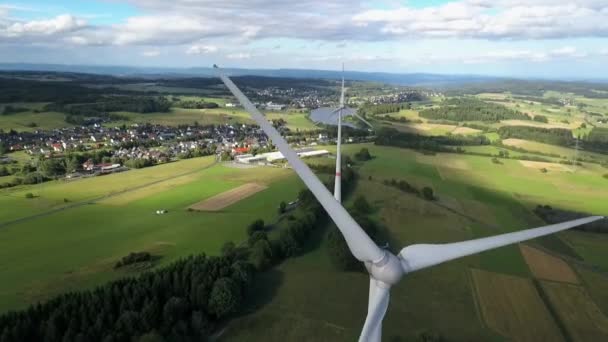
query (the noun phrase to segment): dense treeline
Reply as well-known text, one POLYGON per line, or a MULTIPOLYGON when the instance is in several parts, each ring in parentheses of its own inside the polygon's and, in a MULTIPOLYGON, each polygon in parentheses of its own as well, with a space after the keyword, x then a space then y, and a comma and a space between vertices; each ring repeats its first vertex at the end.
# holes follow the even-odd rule
POLYGON ((0 103, 23 102, 49 102, 62 101, 66 103, 85 103, 90 102, 103 93, 102 91, 80 86, 71 82, 44 82, 27 80, 0 78, 0 103))
POLYGON ((584 141, 584 145, 587 149, 605 153, 608 153, 608 128, 594 127, 584 141))
POLYGON ((146 334, 156 334, 175 341, 190 341, 207 339, 217 321, 238 310, 244 293, 252 278, 253 270, 249 264, 231 257, 210 257, 201 255, 180 260, 163 269, 110 283, 94 290, 62 295, 44 304, 32 306, 24 311, 8 313, 0 317, 0 341, 130 341, 146 334))
POLYGON ((504 126, 499 128, 498 133, 502 139, 514 138, 535 141, 550 144, 569 147, 576 144, 571 131, 567 129, 555 128, 550 129, 530 126, 504 126))
POLYGON ((557 92, 568 93, 572 93, 590 98, 608 98, 608 85, 599 83, 575 82, 541 81, 513 80, 501 80, 503 81, 481 82, 475 84, 461 85, 454 89, 448 89, 445 93, 450 96, 466 94, 497 93, 503 93, 508 92, 515 94, 542 98, 546 91, 552 90, 557 92))
POLYGON ((431 108, 420 111, 420 116, 430 119, 437 120, 464 121, 482 121, 497 122, 501 120, 515 119, 524 120, 530 120, 529 116, 518 111, 510 109, 502 105, 486 102, 480 100, 469 98, 453 98, 443 102, 441 107, 437 108, 431 108))
POLYGON ((379 104, 375 105, 370 103, 366 103, 358 108, 358 114, 364 116, 372 116, 382 114, 395 113, 401 110, 406 109, 410 109, 412 104, 408 103, 386 104, 379 104))
MULTIPOLYGON (((534 209, 534 213, 549 224, 554 224, 577 219, 592 216, 592 215, 584 213, 576 212, 553 208, 548 205, 539 205, 534 209)), ((601 233, 608 233, 608 220, 604 219, 576 227, 575 229, 583 231, 601 233)))
POLYGON ((423 136, 410 133, 400 132, 393 128, 381 128, 377 133, 375 144, 377 145, 392 146, 417 149, 439 152, 455 152, 453 146, 466 146, 487 145, 491 144, 488 138, 482 135, 474 136, 459 136, 455 135, 447 136, 423 136))
POLYGON ((68 103, 56 102, 45 106, 44 111, 51 111, 62 112, 70 115, 81 116, 106 116, 110 112, 117 112, 121 111, 141 113, 164 112, 169 112, 172 103, 163 97, 143 96, 103 96, 95 99, 95 102, 82 104, 78 103, 68 103))
POLYGON ((152 257, 150 253, 146 252, 134 252, 122 258, 115 264, 114 268, 120 268, 124 266, 131 265, 137 263, 146 262, 152 260, 152 257))
POLYGON ((10 115, 25 112, 26 112, 29 110, 26 108, 10 106, 12 105, 5 105, 0 111, 0 115, 10 115))
POLYGON ((180 101, 175 101, 177 107, 181 108, 190 109, 209 109, 218 108, 219 106, 217 103, 213 102, 200 101, 190 100, 178 100, 180 101))

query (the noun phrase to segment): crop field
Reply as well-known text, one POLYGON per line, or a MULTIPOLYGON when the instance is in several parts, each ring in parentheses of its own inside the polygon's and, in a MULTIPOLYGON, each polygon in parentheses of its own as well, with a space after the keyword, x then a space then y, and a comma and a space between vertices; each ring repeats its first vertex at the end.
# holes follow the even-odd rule
POLYGON ((593 301, 585 289, 580 286, 562 283, 558 283, 547 281, 541 281, 543 291, 545 292, 554 310, 565 327, 570 337, 573 341, 604 341, 608 339, 608 319, 593 301))
POLYGON ((254 183, 248 183, 219 194, 217 195, 194 204, 188 208, 199 211, 219 211, 243 199, 251 196, 260 191, 266 189, 266 186, 254 183))
POLYGON ((540 250, 526 245, 520 245, 521 252, 535 277, 541 279, 578 284, 579 282, 578 278, 571 267, 563 260, 540 250))
POLYGON ((547 309, 533 284, 529 279, 473 269, 471 273, 478 304, 485 323, 492 329, 504 336, 516 341, 564 341, 558 328, 550 313, 547 309))
MULTIPOLYGON (((146 251, 161 257, 157 265, 168 264, 180 257, 204 252, 216 255, 225 241, 241 242, 246 238, 245 227, 258 217, 268 221, 275 217, 279 201, 293 201, 302 185, 290 170, 275 168, 236 169, 219 165, 199 170, 202 163, 212 164, 207 157, 164 165, 174 171, 165 170, 160 166, 108 176, 63 183, 48 184, 48 191, 41 191, 41 197, 61 198, 69 192, 71 197, 84 199, 109 193, 113 185, 117 189, 142 184, 181 170, 194 170, 195 177, 186 175, 188 182, 149 190, 144 186, 133 189, 134 197, 129 192, 102 201, 58 211, 42 217, 35 216, 0 228, 0 267, 3 271, 3 280, 0 284, 0 311, 14 309, 63 292, 92 287, 101 283, 131 274, 113 269, 114 262, 131 252, 146 251), (268 188, 214 213, 192 212, 185 210, 193 203, 211 197, 252 181, 268 183, 268 188), (158 209, 168 210, 168 214, 156 215, 158 209), (93 194, 87 193, 87 187, 92 188, 93 194)), ((21 217, 32 215, 32 203, 26 203, 21 217)), ((15 198, 11 197, 3 206, 13 212, 15 198)), ((160 184, 173 180, 161 180, 160 184)))

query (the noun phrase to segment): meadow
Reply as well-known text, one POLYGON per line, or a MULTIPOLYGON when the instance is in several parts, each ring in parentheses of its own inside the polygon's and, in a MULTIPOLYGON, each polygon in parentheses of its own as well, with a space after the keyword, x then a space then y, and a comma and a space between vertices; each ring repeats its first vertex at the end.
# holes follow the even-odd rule
MULTIPOLYGON (((240 169, 219 165, 201 169, 199 164, 209 163, 208 157, 166 165, 174 171, 163 170, 162 166, 119 174, 65 183, 48 184, 38 191, 41 200, 49 201, 46 206, 64 196, 85 200, 129 186, 134 187, 136 182, 145 183, 158 178, 156 174, 173 173, 179 168, 190 169, 197 163, 195 171, 185 176, 187 181, 175 183, 178 178, 161 181, 150 187, 138 186, 133 190, 89 204, 63 210, 41 217, 35 217, 0 228, 0 267, 3 271, 3 280, 0 286, 0 310, 16 309, 63 292, 88 288, 132 273, 113 269, 114 262, 131 252, 147 251, 161 258, 156 265, 165 265, 185 256, 202 253, 217 254, 226 241, 242 242, 246 237, 246 225, 259 218, 270 221, 275 217, 279 201, 294 201, 302 184, 289 170, 277 168, 240 169), (217 212, 193 212, 186 210, 192 204, 252 181, 266 184, 268 188, 217 212), (169 212, 160 216, 154 212, 163 208, 169 212)), ((21 211, 22 215, 30 212, 33 203, 22 204, 29 209, 21 210, 15 196, 3 202, 3 223, 7 217, 6 212, 21 211)))
MULTIPOLYGON (((374 218, 384 226, 391 251, 396 252, 408 244, 451 242, 538 226, 544 224, 530 211, 536 204, 544 203, 569 209, 585 210, 600 214, 608 214, 608 203, 600 200, 608 190, 608 183, 601 179, 599 171, 590 167, 585 174, 562 172, 544 174, 526 167, 515 160, 505 160, 503 165, 494 164, 488 157, 447 154, 428 156, 409 150, 365 144, 343 146, 346 153, 351 155, 363 147, 368 148, 374 159, 357 166, 360 177, 354 192, 345 203, 348 207, 357 195, 364 195, 375 209, 374 218), (383 184, 385 179, 407 180, 414 187, 432 186, 439 200, 430 202, 383 184), (598 178, 598 182, 589 187, 589 178, 598 178)), ((384 338, 390 340, 416 340, 426 331, 438 333, 451 340, 473 340, 496 341, 520 338, 531 341, 540 336, 551 336, 550 340, 566 339, 558 327, 558 320, 541 299, 538 290, 533 284, 534 277, 518 246, 510 246, 448 263, 406 276, 403 281, 392 289, 390 306, 383 326, 384 338), (489 308, 491 317, 486 319, 481 312, 480 301, 488 296, 500 297, 509 310, 505 311, 497 307, 489 308), (490 278, 482 277, 485 294, 479 293, 472 284, 471 269, 480 274, 491 274, 490 278), (513 288, 514 284, 521 284, 519 295, 508 295, 504 290, 513 288), (530 307, 530 298, 535 298, 534 307, 530 307), (521 279, 512 284, 510 279, 521 279)), ((229 322, 220 340, 229 341, 251 340, 258 341, 304 340, 345 341, 356 339, 365 318, 368 282, 366 273, 335 271, 326 251, 325 231, 322 227, 304 255, 287 261, 271 271, 263 274, 253 290, 261 296, 250 303, 251 312, 229 322)), ((563 234, 533 241, 533 245, 572 261, 572 254, 582 259, 579 263, 592 267, 601 260, 576 255, 579 247, 563 234)), ((606 253, 600 242, 590 247, 599 256, 606 253)), ((564 234, 585 237, 587 233, 572 231, 564 234)), ((335 146, 322 146, 329 150, 335 150, 335 146)))

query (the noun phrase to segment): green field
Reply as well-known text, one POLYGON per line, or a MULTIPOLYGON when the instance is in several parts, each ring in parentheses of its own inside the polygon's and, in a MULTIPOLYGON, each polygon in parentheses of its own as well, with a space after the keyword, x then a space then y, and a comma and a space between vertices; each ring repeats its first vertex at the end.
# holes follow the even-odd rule
POLYGON ((575 285, 545 281, 541 281, 543 290, 547 295, 552 306, 565 327, 572 341, 605 341, 608 337, 608 318, 603 314, 584 288, 575 285))
MULTIPOLYGON (((56 212, 47 216, 32 218, 0 228, 0 267, 3 271, 3 281, 0 285, 0 307, 2 311, 17 308, 62 292, 86 288, 127 275, 124 271, 115 271, 112 267, 116 261, 130 252, 148 251, 161 257, 159 265, 167 264, 181 257, 203 252, 216 254, 225 241, 241 242, 246 238, 245 227, 255 219, 260 218, 270 221, 276 216, 276 209, 279 201, 292 201, 301 187, 299 180, 288 170, 276 168, 239 169, 220 165, 190 173, 180 185, 179 177, 156 184, 98 202, 56 212), (268 183, 267 189, 218 212, 189 212, 185 208, 201 200, 248 182, 268 183), (170 213, 160 216, 154 214, 157 209, 166 209, 170 213), (124 196, 132 196, 126 202, 124 196)), ((45 201, 39 211, 53 207, 53 203, 64 196, 82 200, 91 198, 130 186, 159 178, 161 174, 174 174, 179 169, 192 169, 194 163, 210 165, 209 158, 205 158, 166 165, 172 171, 158 167, 72 182, 67 184, 51 183, 38 190, 40 201, 45 201)), ((5 197, 3 203, 3 221, 14 212, 20 212, 19 218, 30 215, 37 204, 17 201, 17 197, 5 197)))
MULTIPOLYGON (((366 146, 375 158, 359 166, 360 179, 354 193, 346 205, 358 194, 364 195, 376 209, 375 216, 387 230, 393 252, 408 244, 456 241, 542 225, 529 209, 538 203, 546 203, 567 208, 584 208, 602 213, 608 213, 608 203, 599 199, 608 189, 608 183, 594 189, 588 186, 588 176, 565 173, 546 175, 531 170, 517 161, 508 160, 502 165, 495 165, 486 157, 443 154, 425 156, 413 151, 367 144, 343 146, 346 153, 351 154, 366 146), (435 189, 439 200, 431 203, 382 184, 384 179, 404 179, 418 187, 429 185, 435 189), (596 198, 594 205, 589 198, 596 198)), ((261 296, 250 304, 250 309, 255 311, 231 322, 225 329, 222 341, 254 340, 258 341, 307 340, 346 341, 356 339, 365 316, 367 288, 368 283, 366 274, 336 272, 329 261, 323 236, 321 231, 317 240, 311 242, 310 252, 298 258, 288 260, 274 270, 263 275, 253 291, 261 296)), ((532 275, 517 246, 511 246, 456 261, 406 276, 403 281, 392 289, 390 306, 383 327, 383 338, 390 340, 416 340, 422 331, 433 331, 455 340, 502 340, 498 332, 487 327, 475 306, 476 296, 469 276, 470 268, 482 269, 500 275, 514 275, 531 282, 532 275)), ((512 308, 528 318, 511 326, 509 338, 517 341, 517 336, 538 336, 537 325, 548 327, 542 333, 562 337, 541 301, 536 308, 536 312, 546 312, 542 322, 522 301, 521 308, 512 308)), ((569 247, 558 236, 547 239, 541 239, 534 242, 557 253, 570 253, 569 247)), ((498 315, 496 319, 513 322, 517 318, 498 315)), ((536 288, 529 286, 529 294, 534 295, 536 288)), ((322 146, 334 151, 336 146, 322 146)), ((583 235, 587 233, 573 232, 568 234, 583 235)))
POLYGON ((41 129, 54 129, 66 127, 71 127, 72 125, 65 122, 65 114, 54 112, 46 112, 42 109, 47 103, 10 103, 10 105, 16 108, 27 108, 29 111, 0 116, 0 129, 7 131, 11 129, 19 132, 23 131, 30 132, 41 129))
POLYGON ((563 337, 556 323, 536 290, 532 281, 525 278, 509 276, 491 272, 487 272, 473 269, 472 276, 479 307, 484 320, 488 326, 502 335, 517 341, 564 341, 563 337))

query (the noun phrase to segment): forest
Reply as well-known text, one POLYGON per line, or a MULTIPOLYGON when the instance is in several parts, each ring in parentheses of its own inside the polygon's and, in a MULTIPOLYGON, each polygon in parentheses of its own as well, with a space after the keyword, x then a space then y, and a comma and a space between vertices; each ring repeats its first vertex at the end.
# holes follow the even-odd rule
POLYGON ((382 114, 394 113, 398 112, 403 109, 410 109, 412 104, 406 103, 382 104, 374 105, 370 103, 366 103, 358 108, 358 114, 364 116, 372 116, 382 114))
POLYGON ((424 136, 410 133, 400 132, 393 128, 381 128, 377 133, 375 144, 380 145, 417 149, 438 152, 453 152, 456 150, 451 146, 466 146, 487 145, 491 144, 488 138, 482 135, 474 136, 424 136))
POLYGON ((539 127, 525 126, 504 126, 499 128, 498 133, 502 139, 506 139, 513 138, 536 141, 538 142, 562 146, 569 147, 574 145, 575 141, 571 131, 567 129, 555 128, 548 129, 539 127))
POLYGON ((470 98, 454 98, 445 100, 440 108, 431 108, 420 111, 420 116, 428 119, 437 120, 447 120, 460 122, 463 121, 478 121, 497 122, 501 120, 507 120, 511 119, 520 120, 530 120, 529 116, 518 111, 513 110, 501 105, 470 98))
POLYGON ((590 150, 597 151, 603 153, 608 153, 608 128, 594 127, 586 138, 584 143, 585 148, 590 150))

